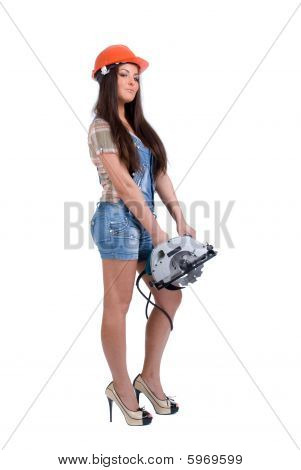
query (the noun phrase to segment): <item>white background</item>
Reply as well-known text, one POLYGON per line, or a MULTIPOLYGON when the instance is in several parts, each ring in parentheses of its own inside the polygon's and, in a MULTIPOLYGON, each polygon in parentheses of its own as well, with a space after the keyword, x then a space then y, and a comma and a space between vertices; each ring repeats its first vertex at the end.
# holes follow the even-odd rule
MULTIPOLYGON (((301 80, 300 57, 301 7, 278 37, 297 6, 297 1, 188 1, 144 2, 22 1, 5 0, 0 9, 1 71, 1 168, 0 172, 1 236, 1 440, 3 468, 59 469, 57 456, 118 456, 172 456, 182 469, 189 454, 243 454, 242 469, 300 469, 300 232, 300 138, 301 80), (96 100, 98 84, 90 78, 97 54, 110 44, 125 44, 150 63, 141 80, 144 115, 160 136, 168 154, 170 174, 180 201, 188 207, 195 201, 206 201, 210 208, 209 218, 200 213, 194 223, 199 241, 204 241, 206 231, 218 252, 195 285, 184 290, 184 297, 163 357, 161 378, 165 393, 175 396, 181 407, 179 414, 168 417, 157 416, 146 397, 140 402, 155 415, 151 426, 129 427, 119 409, 113 404, 113 423, 109 422, 109 407, 103 390, 112 379, 100 343, 102 284, 101 260, 89 234, 89 220, 101 193, 96 170, 89 158, 86 132, 92 118, 91 109, 96 100), (83 212, 82 232, 79 246, 68 250, 64 243, 64 203, 78 203, 83 212), (215 233, 215 200, 223 212, 230 201, 236 201, 226 223, 233 247, 222 233, 215 233), (182 184, 176 188, 193 163, 182 184)), ((127 320, 127 355, 129 374, 133 378, 141 371, 144 350, 145 300, 136 289, 127 320)), ((167 211, 157 208, 162 227, 168 222, 167 211)), ((173 222, 169 236, 178 235, 173 222)), ((75 243, 79 233, 74 229, 72 239, 75 243)))

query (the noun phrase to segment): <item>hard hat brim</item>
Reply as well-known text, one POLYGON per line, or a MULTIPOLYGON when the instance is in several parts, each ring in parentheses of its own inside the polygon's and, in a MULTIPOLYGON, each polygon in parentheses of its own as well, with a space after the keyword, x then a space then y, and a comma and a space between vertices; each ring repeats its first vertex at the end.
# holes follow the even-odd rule
MULTIPOLYGON (((137 64, 139 67, 139 72, 140 74, 144 72, 149 65, 149 62, 140 57, 134 56, 136 57, 133 57, 123 58, 121 62, 124 63, 130 62, 133 63, 137 64)), ((96 73, 101 69, 99 68, 92 70, 92 78, 95 79, 95 77, 96 73)), ((106 64, 109 65, 111 64, 106 64)))

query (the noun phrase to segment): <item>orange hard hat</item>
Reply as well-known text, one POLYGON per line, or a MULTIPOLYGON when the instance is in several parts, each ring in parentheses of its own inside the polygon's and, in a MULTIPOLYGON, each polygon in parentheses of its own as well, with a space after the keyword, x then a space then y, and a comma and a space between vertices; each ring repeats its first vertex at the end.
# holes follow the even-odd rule
POLYGON ((92 78, 95 79, 95 75, 98 70, 101 69, 101 74, 104 75, 110 72, 106 67, 108 65, 121 63, 132 62, 138 65, 140 69, 138 73, 142 73, 149 65, 147 61, 141 58, 136 56, 127 46, 123 45, 111 45, 100 52, 95 61, 94 68, 92 72, 92 78))

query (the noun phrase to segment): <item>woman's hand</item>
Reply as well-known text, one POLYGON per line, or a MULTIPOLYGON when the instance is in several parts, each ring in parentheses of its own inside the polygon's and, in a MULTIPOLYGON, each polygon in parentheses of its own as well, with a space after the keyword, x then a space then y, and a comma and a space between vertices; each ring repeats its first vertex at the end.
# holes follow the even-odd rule
POLYGON ((177 231, 180 237, 186 234, 187 235, 191 235, 195 240, 196 236, 196 230, 185 222, 178 222, 177 225, 177 231))
POLYGON ((159 244, 167 241, 170 239, 169 235, 164 231, 161 229, 159 229, 156 234, 152 235, 152 242, 154 247, 159 244))

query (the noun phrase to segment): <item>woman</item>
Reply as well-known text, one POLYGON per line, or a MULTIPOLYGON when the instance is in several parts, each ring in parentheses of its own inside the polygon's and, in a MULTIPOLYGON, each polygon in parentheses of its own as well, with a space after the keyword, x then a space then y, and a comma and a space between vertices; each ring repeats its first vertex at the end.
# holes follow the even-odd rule
MULTIPOLYGON (((104 305, 101 332, 102 345, 113 379, 105 390, 109 403, 111 422, 113 400, 119 406, 129 425, 144 425, 152 423, 152 415, 139 405, 139 396, 141 392, 149 398, 157 414, 174 414, 180 408, 172 398, 165 395, 160 380, 160 363, 170 332, 169 320, 154 306, 146 325, 145 356, 142 372, 137 375, 132 384, 126 367, 126 316, 132 296, 136 273, 140 273, 145 268, 146 260, 154 246, 169 239, 168 234, 159 227, 154 209, 154 195, 155 189, 177 223, 178 235, 189 234, 195 238, 195 230, 185 222, 170 179, 167 174, 167 161, 165 149, 159 137, 143 116, 139 81, 142 73, 149 65, 147 61, 138 57, 125 45, 114 45, 106 48, 97 56, 91 77, 99 82, 99 95, 93 110, 95 116, 89 128, 88 141, 91 160, 97 167, 100 182, 104 188, 91 222, 91 234, 102 258, 104 290, 104 305)), ((148 286, 151 276, 144 274, 143 280, 151 291, 156 303, 167 311, 173 320, 181 301, 181 290, 158 289, 148 286)))

